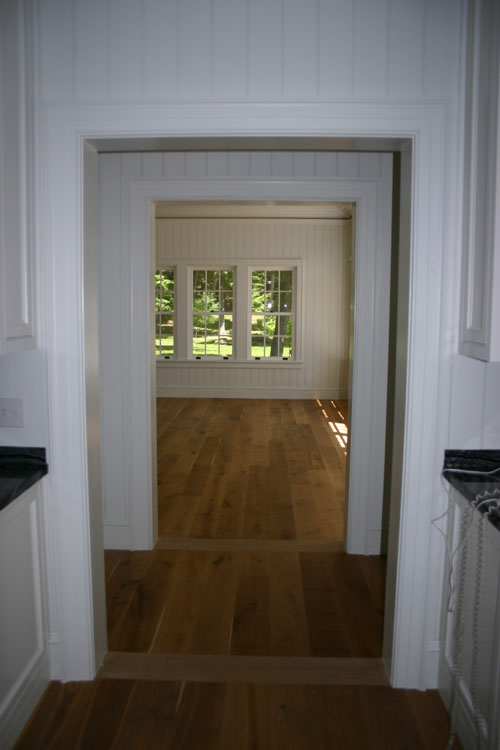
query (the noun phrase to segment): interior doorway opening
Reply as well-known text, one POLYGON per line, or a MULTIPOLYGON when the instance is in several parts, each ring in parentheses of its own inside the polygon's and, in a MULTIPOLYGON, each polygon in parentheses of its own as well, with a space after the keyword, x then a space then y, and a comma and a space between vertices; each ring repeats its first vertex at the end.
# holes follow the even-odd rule
POLYGON ((155 238, 154 349, 157 393, 160 398, 157 416, 159 536, 245 537, 343 541, 346 516, 345 480, 350 394, 350 319, 354 249, 352 243, 353 205, 346 203, 288 203, 282 202, 212 203, 156 202, 151 233, 155 238), (199 413, 174 399, 194 397, 204 400, 199 413), (211 409, 220 412, 221 425, 214 425, 205 410, 211 398, 211 409), (202 503, 193 489, 205 486, 211 500, 202 503), (267 399, 278 399, 282 407, 278 421, 267 399), (272 446, 283 440, 282 450, 271 466, 272 446), (263 518, 271 505, 282 521, 263 518), (232 398, 232 408, 227 415, 219 399, 232 398), (270 466, 271 477, 256 476, 263 466, 270 466), (333 436, 329 444, 321 423, 333 436), (316 481, 306 486, 309 473, 316 481), (282 497, 279 510, 274 498, 282 497), (235 493, 240 497, 235 509, 235 493))
POLYGON ((154 198, 148 198, 148 200, 154 200, 154 198))

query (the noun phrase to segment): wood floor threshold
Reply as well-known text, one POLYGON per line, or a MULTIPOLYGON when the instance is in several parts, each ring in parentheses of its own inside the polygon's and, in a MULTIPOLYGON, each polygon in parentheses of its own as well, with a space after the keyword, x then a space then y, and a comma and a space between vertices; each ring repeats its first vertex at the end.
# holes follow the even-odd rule
POLYGON ((174 681, 251 684, 389 686, 388 680, 382 660, 377 658, 284 657, 178 654, 123 652, 108 652, 98 674, 98 679, 117 679, 159 681, 174 681))
POLYGON ((345 551, 344 541, 303 540, 241 539, 181 538, 159 537, 154 549, 163 550, 218 551, 223 552, 237 550, 252 551, 315 552, 323 552, 336 553, 345 551))

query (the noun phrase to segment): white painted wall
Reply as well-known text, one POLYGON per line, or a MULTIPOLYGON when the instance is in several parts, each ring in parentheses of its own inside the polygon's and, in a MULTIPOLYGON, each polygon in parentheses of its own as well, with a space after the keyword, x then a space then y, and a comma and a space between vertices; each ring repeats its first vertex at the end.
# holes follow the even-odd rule
POLYGON ((93 675, 93 648, 89 634, 89 546, 84 534, 87 511, 85 443, 80 294, 80 168, 79 133, 101 136, 222 135, 344 137, 348 135, 416 136, 412 207, 410 329, 409 401, 403 455, 402 508, 397 609, 425 611, 413 633, 400 632, 394 654, 395 684, 416 687, 436 685, 430 651, 439 633, 439 563, 429 574, 430 519, 441 505, 439 468, 449 436, 451 364, 456 345, 459 256, 460 137, 463 114, 459 109, 462 0, 417 0, 403 3, 386 0, 270 0, 264 3, 244 0, 183 1, 137 0, 45 0, 26 4, 33 16, 39 126, 35 157, 40 176, 36 190, 37 226, 38 292, 46 295, 39 328, 47 350, 52 475, 48 500, 52 511, 53 581, 60 595, 60 609, 52 611, 59 631, 59 666, 52 676, 75 680, 93 675))
POLYGON ((500 442, 500 362, 489 363, 461 355, 455 355, 453 362, 453 375, 451 395, 451 410, 449 440, 449 447, 459 449, 498 449, 500 442))
MULTIPOLYGON (((177 300, 186 299, 189 266, 220 263, 235 267, 238 286, 236 294, 240 294, 244 314, 248 305, 248 268, 252 266, 286 263, 296 264, 297 271, 295 327, 296 334, 295 361, 271 365, 257 362, 244 363, 248 356, 246 351, 248 316, 239 315, 235 346, 241 347, 244 359, 234 366, 232 361, 217 363, 191 362, 171 360, 157 363, 157 392, 159 396, 190 396, 280 398, 347 398, 347 373, 349 330, 350 262, 351 253, 350 220, 304 219, 156 219, 157 267, 174 264, 177 275, 177 300)), ((178 314, 178 351, 182 332, 186 343, 186 308, 178 314)))
POLYGON ((10 398, 23 398, 24 427, 0 428, 0 445, 43 447, 48 446, 48 418, 46 353, 40 349, 23 352, 0 355, 0 396, 10 398))
POLYGON ((40 5, 41 35, 41 90, 44 100, 64 102, 157 102, 175 100, 189 102, 231 100, 304 101, 313 100, 413 100, 449 98, 456 87, 458 39, 461 5, 460 0, 417 0, 402 3, 385 0, 325 0, 180 0, 79 0, 73 5, 64 0, 41 0, 40 5))

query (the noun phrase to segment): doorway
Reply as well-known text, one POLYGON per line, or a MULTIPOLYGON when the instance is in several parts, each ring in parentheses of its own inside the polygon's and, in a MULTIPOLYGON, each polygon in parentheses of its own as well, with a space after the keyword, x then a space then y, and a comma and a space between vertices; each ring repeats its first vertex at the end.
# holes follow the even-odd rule
MULTIPOLYGON (((135 235, 132 231, 132 238, 137 240, 143 237, 147 234, 146 219, 144 216, 144 220, 141 227, 141 219, 135 222, 135 235), (139 227, 139 233, 136 232, 139 227)), ((144 197, 147 197, 148 193, 145 193, 142 197, 140 189, 131 191, 135 194, 135 198, 138 198, 142 201, 144 197)), ((136 413, 140 413, 140 419, 144 418, 144 411, 139 408, 139 412, 132 407, 132 412, 136 413)), ((370 201, 366 201, 367 194, 365 194, 360 202, 360 206, 361 205, 365 204, 365 208, 368 202, 370 201)), ((153 199, 155 198, 154 194, 156 189, 151 188, 151 183, 148 187, 148 192, 153 195, 153 199)), ((357 192, 362 193, 364 190, 357 190, 359 187, 359 182, 356 188, 351 191, 355 194, 357 192)), ((394 571, 396 570, 395 563, 397 558, 394 558, 394 571)), ((392 648, 392 640, 389 646, 389 652, 392 648)), ((411 153, 410 158, 407 164, 411 165, 411 153)), ((191 186, 191 191, 188 190, 190 193, 190 197, 192 197, 192 186, 191 186)), ((317 197, 324 198, 324 194, 317 197)), ((407 234, 404 235, 408 238, 410 236, 407 234)), ((409 227, 405 227, 405 233, 408 228, 409 227)), ((130 405, 134 408, 134 403, 130 405)), ((327 197, 331 198, 332 196, 330 195, 327 197)), ((134 222, 132 222, 132 226, 134 226, 134 222)), ((392 623, 390 628, 392 631, 392 623)), ((139 341, 134 342, 139 344, 139 341)), ((400 511, 396 510, 397 514, 400 511)), ((116 142, 114 148, 117 146, 116 142)), ((334 198, 339 196, 333 196, 334 198)))
POLYGON ((259 538, 344 541, 344 482, 347 435, 347 402, 349 394, 348 367, 352 249, 352 206, 348 204, 286 203, 156 203, 155 329, 156 391, 159 398, 158 441, 158 486, 159 536, 259 538), (325 427, 334 431, 339 442, 329 441, 320 426, 326 420, 325 427), (330 477, 323 462, 339 469, 342 476, 330 477), (299 506, 306 506, 310 494, 310 517, 307 523, 299 506), (281 519, 264 518, 272 505, 281 519), (199 493, 205 486, 209 496, 200 504, 199 493), (175 400, 196 398, 198 407, 175 400), (318 474, 307 483, 308 471, 317 468, 318 474), (323 509, 313 512, 315 495, 323 509), (325 497, 329 492, 334 500, 330 509, 325 497), (241 495, 239 507, 235 508, 235 493, 241 495), (229 413, 223 401, 231 398, 229 413))
MULTIPOLYGON (((319 180, 313 183, 307 184, 303 181, 291 180, 287 189, 296 196, 297 190, 303 191, 309 189, 311 195, 317 199, 326 195, 330 198, 333 192, 338 197, 350 197, 354 195, 358 204, 358 214, 359 224, 357 236, 365 253, 365 263, 360 264, 359 280, 362 284, 361 288, 366 290, 366 280, 376 278, 375 268, 380 275, 384 265, 379 257, 376 264, 376 255, 373 251, 374 241, 367 242, 367 238, 372 238, 380 233, 382 224, 387 226, 387 222, 376 223, 378 218, 376 207, 385 206, 390 208, 390 195, 384 194, 386 203, 377 193, 377 184, 373 185, 374 169, 373 160, 367 158, 365 165, 369 165, 372 183, 348 183, 344 180, 337 180, 338 184, 332 185, 332 181, 319 180), (370 220, 374 220, 374 224, 370 226, 370 220)), ((137 181, 131 180, 131 190, 141 210, 136 214, 132 211, 132 236, 131 247, 135 248, 131 256, 131 268, 129 277, 139 289, 144 289, 144 262, 139 263, 141 256, 137 252, 137 248, 141 241, 146 246, 145 238, 148 236, 147 223, 150 219, 156 196, 164 198, 174 194, 178 198, 180 193, 193 195, 194 189, 206 193, 207 189, 206 185, 201 186, 199 181, 189 184, 176 182, 172 184, 156 182, 153 189, 150 182, 144 180, 141 175, 137 181)), ((373 325, 374 317, 371 313, 365 313, 364 325, 358 324, 364 332, 369 345, 367 350, 358 343, 361 353, 368 351, 371 355, 375 350, 380 351, 380 347, 374 347, 375 335, 369 335, 369 324, 373 325)), ((269 181, 253 181, 250 186, 253 192, 253 198, 260 197, 270 191, 269 181)), ((362 410, 364 425, 365 430, 357 432, 359 436, 366 433, 367 416, 372 410, 371 406, 362 410)), ((359 535, 360 528, 367 525, 366 512, 363 517, 358 511, 358 520, 362 517, 364 521, 355 525, 355 529, 359 535)), ((358 321, 363 321, 363 315, 359 312, 367 296, 362 294, 358 303, 358 321)), ((133 297, 134 318, 140 310, 139 299, 139 292, 137 299, 133 297)), ((134 363, 132 362, 130 375, 121 375, 125 380, 134 376, 134 363)), ((129 470, 134 468, 132 463, 137 461, 138 454, 134 454, 133 462, 129 462, 129 470)), ((380 421, 377 425, 377 440, 380 445, 380 421)), ((129 400, 132 405, 137 399, 137 391, 133 390, 134 398, 129 400)), ((363 391, 365 398, 372 391, 364 386, 363 391)), ((142 339, 139 334, 131 338, 137 343, 142 339)), ((229 191, 234 195, 235 184, 233 180, 229 191)), ((359 484, 359 478, 366 482, 366 477, 357 475, 355 479, 359 484)), ((220 184, 216 186, 219 191, 216 196, 221 199, 221 188, 220 184)), ((384 398, 373 399, 379 405, 384 402, 384 398)), ((138 157, 130 155, 126 157, 129 162, 138 157)), ((287 192, 285 187, 280 183, 278 190, 287 192)), ((372 378, 369 383, 373 389, 376 378, 372 378)), ((134 431, 137 432, 138 420, 134 420, 134 431)), ((153 245, 154 232, 150 232, 151 245, 153 245)), ((116 394, 116 377, 114 381, 113 394, 116 394)), ((116 533, 118 524, 113 524, 113 532, 116 533)), ((246 182, 244 189, 249 193, 249 186, 246 182)), ((242 191, 242 184, 237 184, 236 188, 242 191)), ((125 435, 127 431, 122 429, 119 434, 125 435)), ((122 166, 118 172, 128 171, 122 166)), ((362 464, 368 465, 369 461, 361 460, 362 464)), ((127 545, 120 544, 116 545, 122 548, 127 545)), ((224 191, 228 190, 228 186, 224 186, 224 191)), ((385 295, 378 295, 382 300, 385 295)), ((116 154, 111 158, 116 160, 116 154)), ((360 159, 357 154, 354 159, 360 159)), ((359 165, 356 171, 359 175, 359 165)), ((275 191, 274 198, 278 197, 275 191)), ((153 388, 151 396, 155 393, 153 388)), ((367 543, 365 538, 362 543, 367 543)), ((137 351, 133 349, 135 356, 137 351)), ((154 514, 151 520, 153 524, 154 514)), ((355 485, 353 481, 351 488, 355 485)), ((380 539, 380 529, 378 531, 380 539)))
MULTIPOLYGON (((412 105, 376 102, 358 110, 349 103, 309 104, 305 118, 303 109, 276 104, 271 113, 266 105, 220 105, 213 119, 205 108, 188 113, 183 105, 145 106, 125 126, 123 112, 104 102, 90 110, 83 105, 53 105, 41 169, 47 180, 47 189, 40 197, 42 215, 65 217, 41 230, 43 282, 47 328, 49 419, 51 426, 51 495, 50 538, 56 540, 51 570, 62 596, 57 611, 63 639, 61 676, 67 679, 86 679, 96 673, 90 600, 92 589, 89 537, 89 498, 86 468, 85 394, 83 387, 83 308, 74 301, 81 298, 83 281, 82 202, 83 166, 82 139, 89 139, 94 149, 121 150, 120 138, 143 138, 140 148, 147 147, 148 139, 163 134, 161 150, 172 146, 192 148, 198 138, 223 146, 311 148, 401 151, 401 174, 400 280, 406 274, 398 311, 395 431, 392 479, 388 580, 392 581, 386 601, 392 600, 393 615, 387 621, 384 655, 394 686, 422 687, 434 683, 438 660, 432 645, 439 608, 440 586, 431 574, 429 521, 432 517, 433 489, 440 489, 437 468, 443 433, 430 434, 420 404, 436 405, 446 420, 447 409, 439 401, 442 371, 439 363, 447 364, 442 347, 442 308, 443 260, 451 245, 443 243, 445 158, 441 146, 446 137, 445 106, 421 102, 412 105), (430 483, 430 491, 421 495, 422 476, 430 483), (74 621, 83 623, 78 635, 74 634, 74 621), (68 421, 73 440, 67 441, 68 421)), ((129 403, 136 424, 144 420, 144 404, 129 403)), ((147 221, 135 237, 139 242, 147 233, 147 221)), ((143 342, 136 340, 138 356, 143 342)))
MULTIPOLYGON (((147 417, 154 425, 156 382, 150 382, 144 363, 149 362, 151 375, 156 376, 156 362, 151 359, 148 331, 152 331, 152 322, 147 315, 153 294, 149 269, 154 269, 154 234, 151 230, 151 216, 157 200, 244 200, 352 200, 356 203, 357 283, 359 291, 356 302, 358 332, 350 352, 359 364, 352 372, 353 388, 359 405, 352 414, 352 456, 349 487, 352 520, 347 533, 347 551, 362 554, 376 553, 380 548, 381 533, 380 514, 383 480, 384 439, 387 357, 387 310, 382 309, 389 296, 382 291, 389 278, 390 225, 392 168, 385 158, 381 169, 379 155, 343 155, 355 161, 355 173, 362 176, 355 182, 334 174, 330 180, 279 179, 259 178, 212 180, 168 178, 168 164, 177 163, 179 154, 175 153, 164 159, 166 173, 148 180, 141 154, 105 155, 101 174, 106 186, 112 183, 114 174, 126 175, 121 193, 132 197, 128 206, 114 200, 109 213, 116 234, 109 236, 109 227, 105 228, 106 237, 107 291, 118 280, 120 293, 123 288, 131 290, 131 297, 106 295, 101 336, 107 340, 111 368, 103 361, 103 393, 111 394, 109 405, 103 398, 103 415, 111 440, 109 461, 105 460, 108 441, 104 440, 104 473, 105 521, 106 547, 144 549, 152 546, 155 536, 154 488, 145 494, 146 477, 154 473, 154 448, 148 435, 147 417), (121 403, 131 405, 124 414, 120 407, 121 403), (121 227, 116 212, 127 220, 121 227), (112 505, 106 509, 106 498, 112 498, 112 505), (123 443, 117 449, 116 435, 123 443), (106 472, 106 463, 114 470, 106 472), (363 180, 365 172, 371 179, 363 180), (372 505, 367 510, 368 497, 372 505)), ((195 165, 206 164, 207 154, 196 153, 195 165)), ((194 170, 185 153, 181 155, 189 172, 194 170)), ((315 383, 306 396, 317 395, 315 383)), ((197 385, 186 376, 186 385, 197 385)), ((155 161, 148 157, 148 169, 155 161)))

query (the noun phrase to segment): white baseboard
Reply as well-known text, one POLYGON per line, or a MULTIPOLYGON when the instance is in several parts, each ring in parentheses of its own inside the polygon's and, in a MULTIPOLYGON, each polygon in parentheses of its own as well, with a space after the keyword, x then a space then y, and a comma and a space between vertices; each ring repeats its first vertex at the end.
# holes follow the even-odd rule
POLYGON ((49 666, 47 653, 44 651, 37 656, 18 680, 0 708, 0 747, 4 750, 10 750, 19 736, 34 710, 49 681, 49 666))
POLYGON ((157 397, 182 398, 227 398, 250 399, 305 399, 309 400, 320 399, 347 399, 347 393, 346 389, 288 389, 215 387, 203 388, 192 386, 165 386, 157 385, 157 397))
POLYGON ((430 640, 428 643, 428 648, 426 664, 425 679, 425 690, 434 690, 438 688, 439 680, 439 662, 441 654, 441 642, 438 640, 430 640))
POLYGON ((382 531, 379 529, 371 529, 368 533, 368 541, 367 539, 368 548, 367 555, 380 555, 381 553, 382 531))
POLYGON ((117 549, 122 550, 131 549, 132 531, 130 524, 110 524, 104 523, 103 528, 103 543, 104 549, 117 549))
POLYGON ((61 646, 58 633, 54 632, 48 632, 48 652, 50 668, 50 680, 60 680, 62 672, 61 657, 61 646))

